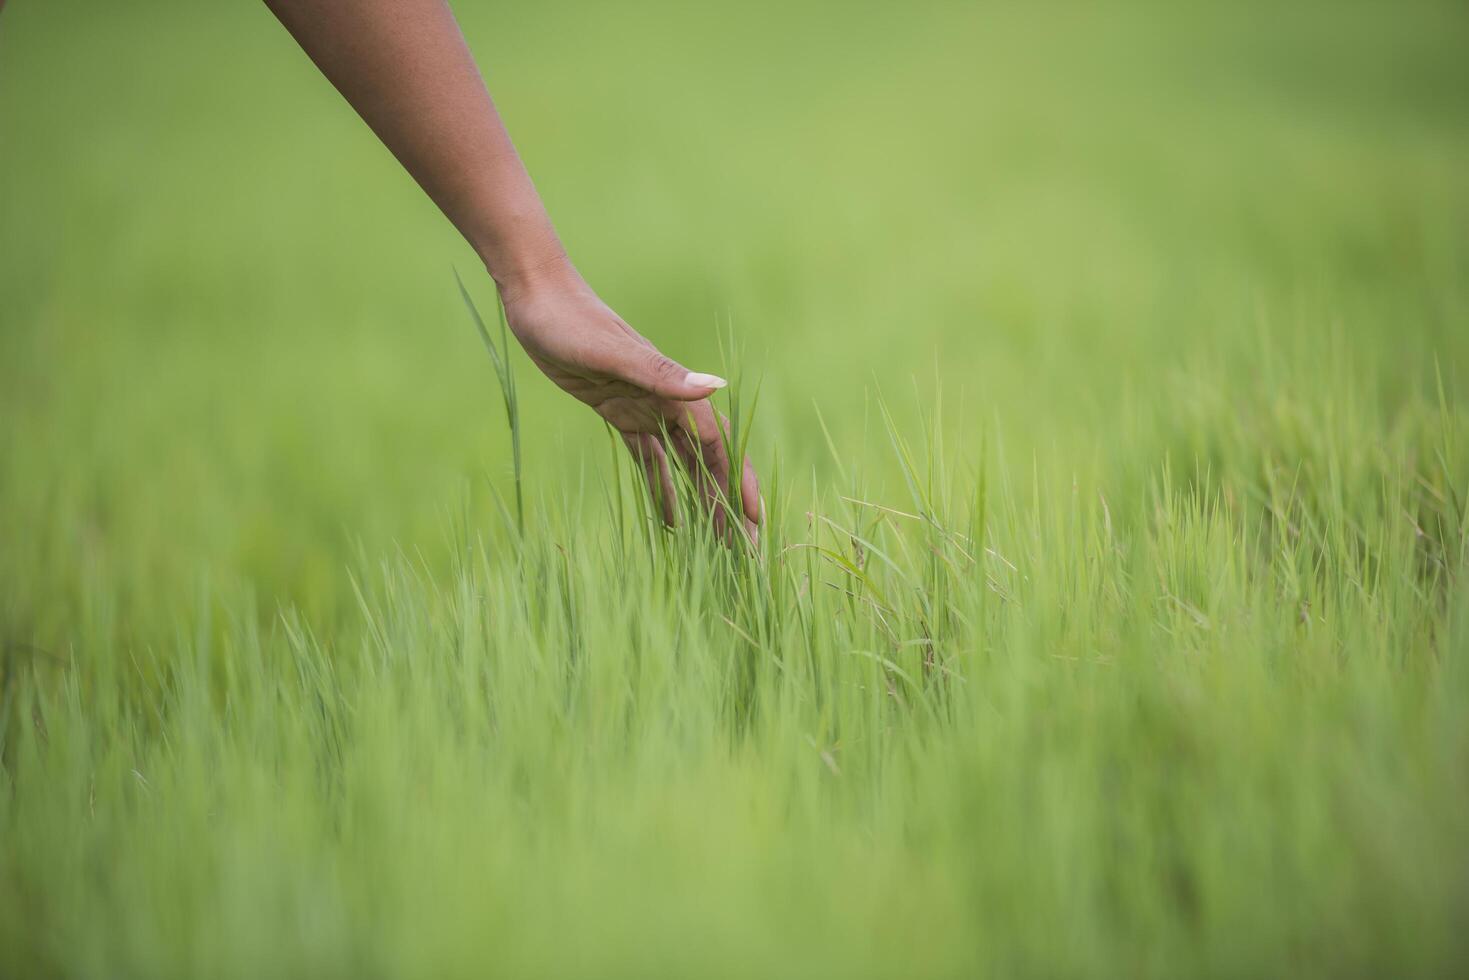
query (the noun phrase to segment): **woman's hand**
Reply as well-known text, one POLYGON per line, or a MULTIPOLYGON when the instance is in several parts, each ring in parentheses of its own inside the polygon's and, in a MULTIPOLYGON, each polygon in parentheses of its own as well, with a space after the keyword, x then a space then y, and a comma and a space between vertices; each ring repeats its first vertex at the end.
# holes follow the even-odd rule
MULTIPOLYGON (((287 29, 467 239, 499 285, 510 327, 537 365, 559 386, 593 408, 619 432, 643 468, 665 522, 674 523, 676 510, 668 453, 679 459, 708 502, 718 532, 726 534, 730 466, 720 428, 726 424, 706 399, 725 382, 709 375, 691 373, 660 353, 599 300, 568 262, 549 218, 486 89, 446 0, 265 0, 287 29)), ((753 539, 761 512, 754 471, 742 460, 737 514, 753 539)))
POLYGON ((754 540, 762 516, 756 475, 748 460, 742 461, 738 505, 728 499, 731 465, 725 446, 728 420, 714 409, 708 398, 726 382, 713 375, 691 372, 663 354, 616 315, 574 271, 567 268, 519 282, 501 284, 501 294, 509 326, 534 363, 558 386, 589 406, 618 431, 644 471, 650 493, 669 526, 676 522, 675 496, 669 453, 683 466, 709 506, 716 533, 725 538, 729 513, 738 513, 745 532, 754 540))

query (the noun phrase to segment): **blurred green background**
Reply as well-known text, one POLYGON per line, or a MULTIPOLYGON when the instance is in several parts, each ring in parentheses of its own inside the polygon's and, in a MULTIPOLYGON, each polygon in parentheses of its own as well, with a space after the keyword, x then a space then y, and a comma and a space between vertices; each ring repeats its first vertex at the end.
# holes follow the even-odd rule
MULTIPOLYGON (((685 364, 762 381, 755 456, 763 470, 831 472, 816 407, 842 451, 885 480, 872 438, 872 395, 881 390, 906 426, 942 392, 950 445, 961 450, 989 425, 1022 475, 1037 453, 1080 469, 1123 442, 1160 456, 1188 439, 1181 422, 1198 403, 1246 412, 1330 355, 1350 358, 1364 404, 1386 411, 1432 386, 1436 358, 1451 392, 1462 390, 1469 231, 1469 20, 1460 4, 464 4, 455 8, 498 102, 576 262, 614 308, 685 364), (720 332, 741 351, 739 365, 724 364, 720 332)), ((345 555, 395 542, 437 554, 448 513, 493 514, 484 480, 508 487, 508 446, 491 373, 452 287, 451 265, 469 272, 483 304, 493 295, 468 249, 262 7, 253 3, 16 3, 0 18, 0 530, 6 631, 45 637, 48 599, 88 566, 122 567, 141 590, 172 590, 206 572, 315 608, 331 603, 345 555)), ((606 467, 605 435, 591 415, 530 376, 522 386, 530 484, 551 488, 606 467)))
POLYGON ((23 973, 1434 973, 1463 960, 1468 730, 1469 13, 1462 3, 458 3, 454 6, 529 168, 588 281, 634 326, 691 368, 761 386, 752 454, 790 534, 767 536, 766 564, 738 564, 685 534, 642 538, 604 510, 611 447, 599 421, 539 378, 517 352, 532 533, 516 548, 492 492, 510 493, 509 438, 488 360, 453 286, 463 270, 484 310, 494 303, 473 255, 260 4, 11 0, 0 16, 0 961, 23 973), (860 565, 864 548, 806 513, 854 515, 837 493, 913 509, 878 399, 916 444, 941 437, 938 483, 969 539, 935 522, 876 528, 898 561, 867 566, 891 610, 838 589, 845 569, 771 543, 823 540, 860 565), (877 652, 922 674, 911 705, 877 652), (781 659, 804 639, 810 674, 781 659))

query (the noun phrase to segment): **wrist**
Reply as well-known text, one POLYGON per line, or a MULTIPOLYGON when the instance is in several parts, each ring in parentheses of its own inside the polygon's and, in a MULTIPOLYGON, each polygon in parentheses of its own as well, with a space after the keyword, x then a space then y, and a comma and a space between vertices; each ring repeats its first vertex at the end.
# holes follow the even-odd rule
POLYGON ((495 282, 503 302, 509 302, 546 289, 563 289, 573 287, 581 282, 581 277, 557 242, 554 247, 538 255, 528 257, 514 262, 486 263, 487 270, 495 282))

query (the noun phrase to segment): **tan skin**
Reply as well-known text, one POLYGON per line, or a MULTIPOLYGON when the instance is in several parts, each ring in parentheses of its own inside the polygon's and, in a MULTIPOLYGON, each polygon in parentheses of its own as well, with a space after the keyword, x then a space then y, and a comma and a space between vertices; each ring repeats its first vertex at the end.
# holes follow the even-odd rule
MULTIPOLYGON (((712 375, 690 372, 666 356, 605 305, 572 265, 502 122, 446 0, 264 0, 287 30, 474 248, 497 285, 511 329, 534 363, 558 386, 593 409, 618 431, 643 468, 650 490, 670 525, 675 518, 670 456, 688 471, 706 500, 719 534, 725 534, 730 465, 719 426, 728 424, 708 400, 726 382, 712 375)), ((756 475, 746 459, 740 473, 741 524, 753 539, 762 515, 756 475)))
MULTIPOLYGON (((592 408, 617 430, 644 470, 648 486, 669 525, 676 520, 669 454, 685 467, 708 504, 717 532, 725 535, 730 466, 720 429, 728 424, 707 399, 726 382, 713 375, 690 372, 666 356, 604 304, 571 264, 491 99, 449 7, 444 0, 264 0, 282 24, 475 249, 498 287, 511 329, 535 364, 558 386, 592 408)), ((754 468, 744 459, 739 480, 741 524, 754 541, 762 513, 754 468)))

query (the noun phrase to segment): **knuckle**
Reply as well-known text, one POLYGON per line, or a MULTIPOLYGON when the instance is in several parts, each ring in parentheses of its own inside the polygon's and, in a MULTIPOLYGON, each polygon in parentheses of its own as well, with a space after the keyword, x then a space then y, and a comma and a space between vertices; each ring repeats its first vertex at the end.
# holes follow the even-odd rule
POLYGON ((724 445, 724 432, 728 421, 711 410, 703 413, 697 419, 699 441, 706 447, 722 450, 724 445))
POLYGON ((681 380, 683 375, 682 369, 676 362, 659 352, 650 349, 647 355, 652 372, 658 377, 667 380, 681 380))

